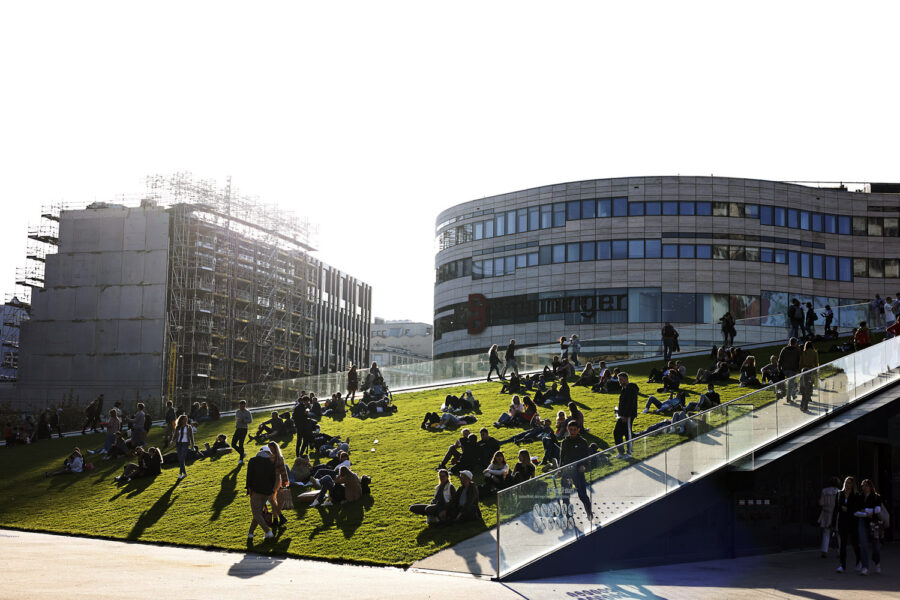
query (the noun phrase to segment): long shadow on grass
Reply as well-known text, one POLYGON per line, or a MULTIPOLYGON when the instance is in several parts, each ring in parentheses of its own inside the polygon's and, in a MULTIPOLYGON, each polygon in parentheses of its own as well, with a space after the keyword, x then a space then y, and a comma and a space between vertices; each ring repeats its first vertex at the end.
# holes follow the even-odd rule
POLYGON ((118 492, 110 498, 109 502, 113 502, 122 496, 127 494, 127 498, 132 498, 138 495, 144 491, 155 481, 155 477, 141 477, 143 478, 138 478, 119 486, 118 492))
POLYGON ((139 539, 147 529, 159 521, 167 511, 174 503, 172 495, 177 486, 177 481, 149 508, 142 513, 128 535, 128 539, 139 539))
POLYGON ((214 521, 218 519, 223 509, 234 501, 237 495, 237 477, 242 468, 242 465, 236 465, 233 469, 226 474, 222 479, 219 492, 213 502, 212 507, 212 512, 210 517, 210 521, 214 521))
POLYGON ((374 504, 374 497, 367 496, 361 500, 342 504, 335 506, 322 506, 316 507, 322 520, 322 524, 317 526, 310 532, 309 539, 311 540, 321 533, 335 526, 340 529, 346 539, 352 538, 356 531, 362 524, 365 514, 374 504))

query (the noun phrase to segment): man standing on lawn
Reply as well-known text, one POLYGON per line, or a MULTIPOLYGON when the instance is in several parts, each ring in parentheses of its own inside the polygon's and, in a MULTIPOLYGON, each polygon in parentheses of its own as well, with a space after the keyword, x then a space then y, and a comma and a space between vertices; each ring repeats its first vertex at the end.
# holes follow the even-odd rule
POLYGON ((631 440, 633 436, 632 431, 633 422, 637 415, 639 389, 637 385, 629 382, 629 377, 625 372, 619 372, 618 379, 621 389, 618 405, 615 410, 617 419, 614 431, 615 444, 619 446, 618 451, 620 457, 631 457, 633 448, 631 440), (628 442, 627 446, 620 446, 624 441, 628 442))
POLYGON ((257 455, 249 460, 246 484, 246 491, 250 498, 252 519, 248 535, 248 544, 252 542, 256 528, 259 524, 265 533, 265 538, 270 539, 275 536, 263 517, 263 509, 267 500, 273 493, 276 483, 276 473, 274 463, 274 459, 267 446, 263 446, 257 455))
POLYGON ((232 437, 230 445, 239 453, 239 465, 243 463, 245 455, 244 450, 244 442, 248 434, 248 428, 250 423, 252 423, 252 415, 246 407, 246 401, 241 400, 238 409, 235 414, 235 431, 232 437))

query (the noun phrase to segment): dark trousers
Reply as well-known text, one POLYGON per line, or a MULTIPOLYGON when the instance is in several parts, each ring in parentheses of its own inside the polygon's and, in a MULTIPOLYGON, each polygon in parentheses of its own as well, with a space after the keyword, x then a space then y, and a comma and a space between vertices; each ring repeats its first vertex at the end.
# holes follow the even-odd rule
POLYGON ((559 460, 560 454, 560 446, 553 437, 549 435, 545 435, 541 440, 544 448, 544 456, 543 461, 548 463, 551 458, 559 460))
POLYGON ((499 366, 499 363, 495 365, 491 365, 487 376, 487 380, 490 381, 491 374, 495 372, 497 373, 498 378, 502 378, 501 377, 499 366))
POLYGON ((844 530, 843 529, 839 530, 840 544, 839 553, 840 565, 846 570, 846 563, 847 549, 848 545, 852 545, 854 551, 855 563, 859 563, 861 556, 858 536, 855 525, 844 530))
POLYGON ((632 427, 633 419, 620 417, 617 420, 614 430, 614 439, 617 446, 621 444, 625 441, 629 442, 627 447, 619 447, 618 452, 623 455, 626 451, 631 454, 632 448, 631 440, 633 436, 632 427))
POLYGON ((296 456, 300 456, 301 454, 305 454, 310 447, 310 438, 308 430, 308 424, 304 424, 296 423, 297 434, 296 445, 296 456))
POLYGON ((243 460, 245 456, 244 447, 244 442, 249 431, 245 428, 239 428, 234 431, 231 441, 231 446, 235 451, 239 453, 240 460, 243 460))
POLYGON ((665 338, 663 339, 664 361, 666 362, 670 361, 672 354, 674 346, 674 339, 665 338))
POLYGON ((455 445, 451 445, 445 455, 440 464, 440 468, 445 468, 448 462, 454 457, 458 459, 461 458, 461 452, 459 448, 455 445))
MULTIPOLYGON (((589 519, 592 518, 592 508, 590 499, 587 493, 585 475, 580 469, 576 467, 572 479, 575 489, 580 500, 581 501, 589 519)), ((563 501, 568 505, 568 499, 563 501)))

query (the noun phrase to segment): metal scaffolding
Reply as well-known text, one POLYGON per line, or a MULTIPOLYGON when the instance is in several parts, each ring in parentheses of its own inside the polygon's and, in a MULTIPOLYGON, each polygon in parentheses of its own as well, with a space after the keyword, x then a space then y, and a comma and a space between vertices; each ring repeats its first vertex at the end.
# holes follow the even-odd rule
POLYGON ((308 283, 314 277, 315 261, 309 256, 311 231, 309 223, 233 191, 229 179, 222 190, 205 181, 196 182, 183 173, 167 178, 159 176, 148 178, 148 196, 142 201, 168 205, 171 211, 167 330, 167 395, 183 396, 186 391, 192 399, 205 399, 211 389, 229 390, 226 403, 240 395, 241 386, 267 381, 287 379, 315 372, 313 343, 315 306, 308 283))

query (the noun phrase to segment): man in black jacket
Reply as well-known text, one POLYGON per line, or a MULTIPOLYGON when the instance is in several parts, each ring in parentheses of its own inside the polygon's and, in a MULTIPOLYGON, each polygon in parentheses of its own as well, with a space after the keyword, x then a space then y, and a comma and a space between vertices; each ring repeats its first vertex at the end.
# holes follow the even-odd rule
POLYGON ((628 374, 620 372, 617 377, 621 388, 618 405, 615 410, 617 419, 614 431, 614 439, 618 449, 619 456, 630 458, 633 448, 631 443, 633 422, 637 415, 639 389, 637 385, 629 382, 628 374), (624 441, 628 442, 627 447, 621 445, 624 441))
POLYGON ((291 417, 294 421, 296 432, 296 455, 298 458, 301 454, 305 454, 309 447, 309 421, 306 402, 307 397, 300 397, 291 417))
MULTIPOLYGON (((580 436, 581 429, 578 423, 570 420, 567 424, 567 436, 560 442, 560 467, 582 460, 591 454, 587 441, 580 436)), ((592 519, 592 511, 590 499, 587 494, 585 476, 586 465, 582 463, 573 469, 572 478, 578 495, 583 505, 589 520, 592 519)), ((568 504, 568 497, 563 501, 568 504)))
POLYGON ((488 429, 483 427, 480 431, 480 439, 477 443, 479 458, 479 463, 478 468, 481 470, 485 469, 491 462, 495 453, 500 450, 500 444, 498 440, 490 436, 488 429))
MULTIPOLYGON (((800 372, 800 350, 797 338, 791 337, 788 345, 782 349, 779 355, 778 362, 782 377, 786 379, 793 377, 800 372)), ((787 381, 787 402, 792 403, 794 398, 796 385, 794 380, 787 381)), ((780 391, 784 393, 783 386, 780 391)))
POLYGON ((461 456, 463 446, 467 443, 468 438, 472 432, 467 428, 463 428, 460 433, 460 438, 452 445, 449 448, 443 459, 436 469, 439 471, 446 468, 449 461, 453 458, 459 459, 461 456))
POLYGON ((246 487, 246 492, 250 497, 252 519, 248 535, 248 543, 252 542, 257 525, 261 526, 265 533, 265 538, 270 539, 275 536, 263 517, 263 511, 267 498, 274 493, 276 482, 276 473, 274 463, 274 459, 267 446, 263 446, 257 455, 251 459, 248 464, 246 487))

